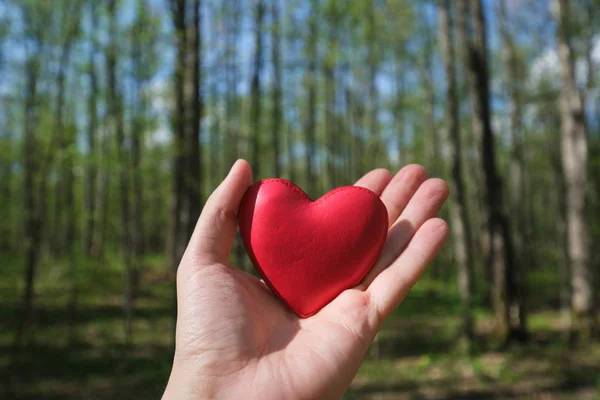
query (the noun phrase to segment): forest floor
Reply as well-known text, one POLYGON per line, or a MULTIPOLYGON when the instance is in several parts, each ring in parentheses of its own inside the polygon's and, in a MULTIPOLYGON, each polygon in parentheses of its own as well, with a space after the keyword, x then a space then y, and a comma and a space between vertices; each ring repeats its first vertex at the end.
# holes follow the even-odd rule
MULTIPOLYGON (((134 345, 132 350, 124 350, 121 297, 122 277, 116 263, 78 263, 78 312, 75 324, 76 340, 68 346, 66 267, 58 263, 44 262, 39 270, 35 321, 16 369, 7 369, 16 324, 17 304, 22 288, 22 266, 21 261, 0 256, 0 348, 0 399, 159 399, 168 378, 172 356, 172 284, 166 279, 160 258, 149 258, 140 285, 134 328, 134 345)), ((560 316, 556 312, 536 310, 530 314, 531 341, 527 344, 500 350, 492 334, 491 315, 483 310, 476 310, 477 348, 470 357, 455 351, 455 337, 459 310, 455 288, 426 278, 419 283, 378 336, 378 358, 373 350, 362 366, 345 398, 356 399, 600 399, 600 342, 570 348, 564 341, 560 316)))

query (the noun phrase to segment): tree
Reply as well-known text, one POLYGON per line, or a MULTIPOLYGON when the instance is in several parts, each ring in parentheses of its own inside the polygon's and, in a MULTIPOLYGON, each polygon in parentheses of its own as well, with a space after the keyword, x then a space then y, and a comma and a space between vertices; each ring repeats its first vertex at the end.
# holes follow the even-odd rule
POLYGON ((123 304, 125 345, 132 345, 132 325, 134 309, 134 273, 132 255, 130 200, 129 158, 127 152, 123 111, 123 101, 117 76, 118 65, 117 28, 117 0, 109 0, 108 4, 109 26, 109 43, 106 58, 106 68, 108 76, 108 103, 111 126, 112 130, 115 134, 117 152, 119 184, 119 198, 121 218, 119 234, 125 269, 123 282, 124 300, 123 304))
POLYGON ((261 176, 261 168, 259 152, 260 152, 261 124, 261 91, 260 76, 262 72, 262 33, 263 20, 265 11, 265 5, 263 0, 257 0, 254 11, 255 23, 255 42, 253 68, 251 86, 251 113, 250 117, 251 133, 251 163, 255 176, 261 176))
POLYGON ((316 89, 317 67, 317 54, 318 24, 317 20, 318 12, 318 0, 311 0, 311 11, 308 20, 308 35, 306 39, 306 46, 308 62, 308 68, 305 75, 305 82, 307 94, 307 106, 304 127, 306 138, 305 149, 306 155, 305 159, 306 167, 306 190, 309 196, 316 196, 316 177, 314 169, 316 158, 316 116, 317 98, 316 89))
POLYGON ((170 223, 167 245, 169 257, 169 270, 174 274, 187 242, 193 230, 202 205, 201 178, 201 151, 199 137, 204 104, 201 90, 202 84, 202 38, 201 34, 202 12, 202 1, 193 0, 190 5, 186 0, 171 0, 170 5, 175 29, 177 65, 174 72, 175 107, 172 116, 172 123, 174 130, 173 184, 170 205, 170 223), (191 23, 188 12, 192 8, 191 23))
POLYGON ((190 72, 186 75, 192 80, 188 84, 191 90, 188 102, 189 130, 186 136, 186 150, 188 154, 186 173, 186 191, 189 198, 188 203, 187 220, 185 224, 186 233, 184 239, 184 247, 193 232, 202 207, 201 176, 201 167, 202 163, 200 143, 199 138, 202 118, 204 110, 204 100, 202 94, 203 87, 202 72, 202 55, 203 47, 201 31, 202 15, 202 0, 192 0, 193 13, 193 21, 190 28, 193 32, 189 43, 190 47, 188 51, 191 57, 190 72))
POLYGON ((183 224, 185 185, 184 178, 186 163, 185 152, 186 122, 190 120, 187 117, 185 87, 187 43, 186 0, 170 0, 171 9, 175 31, 176 47, 176 64, 174 74, 174 82, 175 104, 172 118, 173 134, 173 182, 169 210, 169 233, 167 241, 167 248, 169 269, 174 276, 180 259, 184 251, 183 224))
POLYGON ((340 14, 339 5, 338 1, 329 1, 325 10, 325 15, 328 27, 327 42, 328 53, 325 57, 323 64, 323 74, 325 82, 324 87, 324 103, 325 153, 324 168, 325 188, 337 186, 338 179, 336 179, 335 162, 341 153, 339 150, 340 141, 338 129, 336 125, 337 116, 335 108, 336 92, 335 71, 338 60, 338 34, 340 14))
POLYGON ((368 112, 364 115, 367 119, 366 125, 369 133, 368 144, 368 148, 363 166, 364 169, 373 168, 383 154, 380 144, 378 116, 379 106, 379 96, 376 84, 378 69, 378 63, 380 56, 377 44, 377 32, 376 9, 377 6, 375 2, 365 2, 367 8, 366 12, 365 35, 367 50, 367 58, 366 62, 368 81, 368 97, 369 105, 368 112))
POLYGON ((571 14, 570 3, 565 0, 557 0, 557 36, 561 86, 559 99, 562 163, 566 188, 566 215, 569 264, 571 269, 571 305, 576 323, 586 337, 590 332, 592 321, 592 277, 589 261, 588 234, 585 215, 586 197, 586 174, 588 149, 587 132, 583 102, 581 94, 577 87, 574 68, 574 57, 571 41, 571 32, 570 28, 571 14))
POLYGON ((13 215, 14 193, 13 185, 14 179, 14 165, 15 161, 14 138, 15 122, 12 110, 7 101, 0 101, 0 107, 2 107, 2 111, 0 111, 0 118, 4 124, 0 132, 0 208, 8 217, 0 227, 0 252, 5 253, 9 253, 14 250, 14 230, 14 219, 9 216, 13 215))
POLYGON ((95 229, 96 214, 96 196, 97 164, 98 160, 96 148, 96 140, 98 125, 97 102, 98 90, 99 92, 95 60, 96 50, 96 41, 95 34, 97 23, 97 16, 95 2, 90 2, 90 9, 91 31, 88 65, 88 72, 90 88, 88 98, 88 112, 87 141, 88 151, 85 188, 85 222, 84 237, 83 244, 85 253, 91 256, 92 252, 95 229))
POLYGON ((279 0, 272 0, 271 9, 273 23, 272 30, 272 58, 274 74, 273 89, 272 127, 271 125, 272 134, 273 154, 274 177, 280 177, 281 173, 280 146, 280 140, 282 125, 282 93, 281 82, 282 76, 280 54, 280 34, 281 28, 280 24, 279 0))
POLYGON ((69 157, 68 139, 63 131, 64 127, 63 114, 65 99, 65 79, 70 58, 72 46, 79 29, 79 20, 78 16, 81 4, 79 1, 65 1, 63 4, 62 24, 65 28, 64 38, 61 44, 61 50, 56 83, 57 91, 57 95, 55 105, 55 120, 54 133, 59 155, 58 159, 59 163, 58 168, 58 181, 55 186, 54 221, 52 240, 53 247, 55 255, 61 255, 67 247, 63 239, 64 226, 63 213, 70 188, 64 186, 64 180, 70 181, 68 175, 72 172, 67 169, 69 161, 64 159, 69 157))
POLYGON ((509 340, 525 338, 526 330, 524 315, 522 311, 522 300, 516 286, 515 273, 516 269, 513 245, 509 224, 504 204, 503 181, 497 170, 494 138, 491 123, 489 81, 488 74, 486 28, 481 0, 471 0, 469 3, 465 1, 461 10, 464 16, 461 26, 463 43, 465 49, 467 77, 472 107, 474 111, 473 128, 475 136, 479 141, 483 174, 485 178, 485 202, 491 247, 489 261, 493 271, 493 304, 498 330, 509 340), (473 32, 468 28, 471 17, 473 24, 473 32))
POLYGON ((514 239, 514 260, 519 267, 514 269, 514 278, 516 282, 515 289, 520 300, 520 314, 526 319, 526 310, 524 297, 526 292, 525 288, 527 264, 526 252, 531 241, 527 213, 527 209, 524 205, 526 189, 524 151, 523 146, 524 126, 521 112, 523 107, 522 88, 525 77, 524 68, 520 60, 508 23, 505 0, 499 3, 498 12, 499 22, 503 45, 503 56, 507 72, 506 80, 508 89, 511 140, 510 165, 510 179, 511 183, 510 198, 510 207, 515 223, 511 232, 514 239))
POLYGON ((40 256, 42 237, 43 203, 45 195, 45 185, 37 183, 45 180, 38 178, 42 170, 39 160, 41 152, 39 148, 39 140, 37 132, 39 118, 38 109, 38 82, 41 69, 40 50, 43 46, 45 33, 41 22, 47 9, 37 10, 32 2, 23 2, 20 8, 23 17, 26 46, 26 57, 24 66, 25 82, 23 109, 24 120, 23 125, 23 175, 24 211, 24 237, 25 241, 24 252, 25 256, 24 283, 21 317, 17 327, 13 348, 13 356, 17 357, 26 330, 31 321, 35 305, 35 283, 40 256))
POLYGON ((453 235, 454 254, 458 270, 458 286, 461 297, 462 315, 462 323, 460 331, 461 340, 467 347, 474 336, 473 328, 472 311, 473 273, 473 248, 471 227, 468 212, 467 194, 463 179, 462 144, 459 121, 459 107, 456 80, 456 74, 453 35, 453 24, 450 0, 438 0, 440 32, 440 40, 444 63, 447 86, 446 93, 446 122, 448 127, 451 168, 451 191, 454 195, 451 204, 450 218, 453 235))
POLYGON ((158 20, 149 11, 147 0, 136 0, 136 15, 131 27, 132 98, 131 123, 131 138, 132 200, 134 204, 131 227, 131 241, 133 257, 133 280, 134 292, 137 292, 137 287, 140 270, 145 249, 144 211, 146 207, 146 199, 147 195, 143 177, 144 172, 145 150, 144 144, 150 122, 148 115, 149 102, 148 83, 155 73, 157 68, 157 53, 156 49, 158 20))
MULTIPOLYGON (((426 134, 423 136, 425 141, 424 146, 424 155, 423 159, 433 175, 439 176, 442 170, 440 153, 439 148, 439 130, 437 125, 435 113, 436 105, 436 98, 434 78, 434 56, 435 44, 432 26, 428 22, 423 22, 420 28, 424 43, 422 45, 422 60, 420 60, 420 72, 424 96, 424 115, 426 127, 426 134)), ((428 19, 426 11, 420 20, 427 21, 428 19)), ((436 275, 438 269, 434 265, 432 270, 436 275)))

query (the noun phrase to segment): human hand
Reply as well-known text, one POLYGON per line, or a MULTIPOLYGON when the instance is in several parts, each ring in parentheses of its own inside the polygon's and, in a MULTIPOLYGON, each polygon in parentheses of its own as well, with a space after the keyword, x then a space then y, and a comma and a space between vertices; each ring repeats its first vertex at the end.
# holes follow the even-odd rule
POLYGON ((385 245, 377 262, 360 285, 345 291, 311 318, 301 319, 291 311, 258 279, 231 266, 228 261, 237 228, 237 211, 245 191, 253 183, 249 163, 242 160, 235 163, 229 174, 207 201, 178 269, 177 278, 178 313, 176 335, 176 347, 172 371, 163 400, 212 399, 339 399, 350 385, 372 341, 383 322, 402 301, 426 267, 438 253, 448 236, 448 225, 435 217, 449 193, 446 183, 439 179, 427 179, 425 169, 417 165, 406 166, 392 178, 388 171, 381 169, 371 171, 356 183, 379 194, 388 211, 390 227, 385 245))

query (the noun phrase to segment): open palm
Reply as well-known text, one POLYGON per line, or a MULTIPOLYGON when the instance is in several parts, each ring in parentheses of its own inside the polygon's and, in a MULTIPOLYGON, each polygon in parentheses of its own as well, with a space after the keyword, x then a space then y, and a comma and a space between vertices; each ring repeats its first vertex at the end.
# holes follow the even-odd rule
POLYGON ((240 159, 207 202, 179 267, 177 279, 178 311, 175 358, 169 383, 163 399, 204 399, 208 398, 257 399, 328 399, 340 398, 353 379, 371 342, 384 320, 401 302, 427 265, 436 255, 447 238, 448 228, 444 221, 434 218, 448 195, 447 185, 440 179, 427 179, 423 168, 414 164, 404 167, 393 179, 388 171, 380 169, 372 171, 355 183, 378 193, 388 210, 390 227, 387 240, 379 260, 363 281, 356 287, 345 291, 315 315, 306 319, 299 318, 274 296, 262 281, 229 265, 228 260, 237 227, 237 210, 245 191, 252 183, 251 167, 240 159))

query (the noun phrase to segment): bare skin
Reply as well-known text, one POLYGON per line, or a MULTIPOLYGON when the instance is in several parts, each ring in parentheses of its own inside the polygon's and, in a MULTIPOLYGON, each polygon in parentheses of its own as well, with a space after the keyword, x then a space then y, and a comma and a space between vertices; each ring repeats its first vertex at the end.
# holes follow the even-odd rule
POLYGON ((285 307, 260 280, 231 266, 228 261, 237 227, 237 211, 245 190, 252 184, 252 172, 247 162, 238 160, 222 183, 209 198, 179 266, 177 281, 178 312, 175 355, 171 376, 162 400, 232 399, 339 399, 350 385, 372 341, 384 321, 406 296, 425 268, 437 255, 449 235, 448 225, 435 216, 449 195, 447 184, 439 179, 428 179, 422 166, 407 165, 393 177, 386 169, 372 170, 356 183, 379 194, 389 213, 390 228, 387 240, 379 260, 360 285, 344 292, 311 318, 301 319, 285 307))

